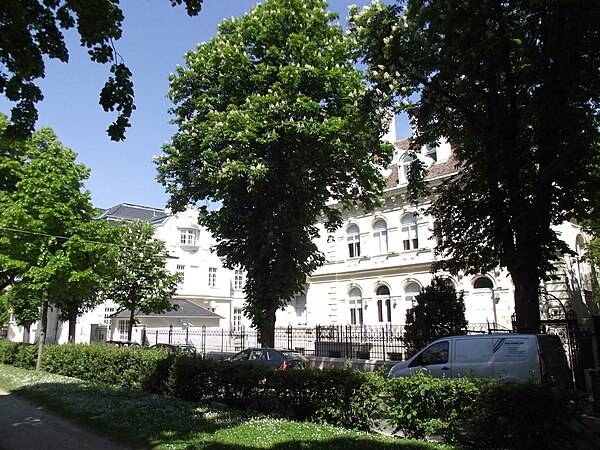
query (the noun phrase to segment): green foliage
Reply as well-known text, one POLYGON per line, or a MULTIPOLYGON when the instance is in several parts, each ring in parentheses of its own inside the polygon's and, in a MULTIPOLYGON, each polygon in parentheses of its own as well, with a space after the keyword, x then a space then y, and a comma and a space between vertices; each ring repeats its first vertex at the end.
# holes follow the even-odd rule
POLYGON ((141 389, 152 376, 158 365, 167 358, 167 353, 159 351, 149 351, 143 348, 135 346, 120 348, 104 344, 93 344, 89 345, 75 344, 67 344, 63 345, 49 345, 44 348, 43 369, 49 372, 90 381, 132 389, 141 389))
POLYGON ((170 301, 175 292, 180 275, 170 273, 165 267, 164 259, 166 255, 165 245, 162 240, 154 238, 154 228, 150 223, 139 221, 134 221, 120 225, 116 230, 115 244, 117 249, 116 261, 114 271, 114 276, 103 289, 103 295, 112 300, 131 313, 128 332, 128 340, 131 340, 131 336, 135 313, 140 312, 147 314, 164 312, 174 309, 170 301))
MULTIPOLYGON (((9 101, 17 103, 12 110, 11 125, 8 130, 11 136, 25 137, 32 133, 38 116, 35 104, 43 99, 43 94, 34 81, 45 76, 45 58, 57 59, 66 64, 70 56, 62 32, 76 27, 82 46, 86 47, 91 60, 103 64, 110 63, 111 75, 100 93, 100 103, 105 111, 118 111, 117 120, 106 130, 111 138, 116 141, 124 139, 125 129, 130 126, 129 120, 134 109, 132 74, 116 52, 114 44, 121 36, 124 17, 117 1, 103 0, 87 0, 83 2, 60 0, 51 1, 33 0, 25 2, 18 0, 6 0, 0 3, 0 32, 2 39, 0 50, 0 94, 4 94, 9 101)), ((198 15, 203 0, 170 0, 173 6, 185 2, 188 15, 198 15)))
POLYGON ((9 307, 8 300, 6 295, 2 293, 0 293, 0 330, 6 326, 8 324, 10 312, 9 314, 9 307))
POLYGON ((507 268, 515 285, 515 308, 518 329, 527 332, 539 331, 538 285, 555 269, 553 264, 568 248, 551 226, 573 218, 589 217, 597 206, 600 129, 599 122, 600 79, 596 70, 600 65, 600 3, 592 0, 580 2, 518 0, 507 2, 488 0, 470 2, 405 0, 394 6, 375 3, 366 11, 353 10, 355 35, 363 50, 363 60, 369 65, 371 78, 378 88, 402 100, 401 108, 408 112, 416 131, 411 144, 414 150, 446 138, 453 148, 459 174, 440 186, 430 211, 440 225, 441 238, 435 250, 439 258, 435 266, 454 272, 483 273, 499 265, 507 268))
POLYGON ((6 340, 0 340, 0 364, 5 364, 23 368, 26 369, 31 369, 35 368, 37 356, 37 346, 32 344, 27 344, 17 343, 6 340))
POLYGON ((192 401, 218 401, 239 408, 247 408, 298 420, 321 420, 335 425, 364 430, 371 429, 374 421, 378 418, 381 405, 379 394, 384 381, 380 375, 349 370, 305 370, 275 371, 266 367, 229 364, 217 361, 182 358, 175 360, 172 377, 173 395, 180 399, 192 401))
POLYGON ((411 355, 435 339, 440 337, 460 334, 464 334, 468 323, 465 317, 464 293, 457 294, 453 284, 439 277, 434 277, 429 285, 421 293, 416 296, 416 305, 407 311, 404 339, 408 351, 411 355))
POLYGON ((326 10, 325 0, 267 0, 242 17, 222 22, 216 37, 186 54, 186 67, 179 67, 171 79, 170 96, 175 105, 172 111, 178 131, 158 161, 159 178, 171 196, 170 204, 175 211, 206 200, 218 202, 222 207, 210 211, 202 210, 199 220, 217 240, 216 251, 228 267, 240 267, 246 271, 246 312, 260 331, 264 343, 273 345, 273 329, 276 310, 304 288, 306 277, 325 260, 313 241, 320 231, 313 225, 323 216, 328 229, 335 229, 341 224, 341 212, 327 204, 332 200, 372 208, 384 185, 384 179, 377 170, 377 165, 385 166, 389 162, 391 148, 378 140, 383 135, 386 112, 376 91, 367 90, 362 74, 354 67, 351 52, 352 42, 345 37, 341 28, 332 23, 336 16, 326 10))
MULTIPOLYGON (((263 367, 230 364, 187 356, 172 356, 165 351, 131 347, 120 348, 101 344, 88 345, 69 344, 45 346, 43 366, 46 371, 114 387, 146 391, 170 396, 192 402, 223 403, 229 406, 296 420, 324 421, 337 426, 367 431, 381 418, 385 418, 407 437, 421 439, 427 436, 440 436, 447 442, 459 441, 468 447, 517 449, 536 448, 563 448, 566 424, 576 415, 575 403, 571 401, 572 393, 553 389, 545 385, 503 383, 470 379, 439 379, 420 374, 412 377, 386 379, 379 374, 345 370, 304 370, 276 371, 263 367)), ((36 346, 0 341, 0 364, 9 364, 31 369, 35 366, 36 346)))
POLYGON ((478 399, 470 407, 468 426, 471 432, 470 440, 483 448, 494 448, 527 449, 535 448, 558 449, 568 447, 572 437, 565 433, 569 423, 575 415, 575 404, 572 400, 574 393, 561 390, 551 389, 544 385, 485 383, 479 387, 478 399))
POLYGON ((478 401, 478 383, 469 379, 449 380, 432 378, 424 374, 419 374, 411 377, 389 379, 384 388, 384 400, 387 407, 387 415, 396 428, 408 436, 416 438, 422 438, 426 436, 441 435, 447 441, 452 441, 456 436, 459 424, 468 414, 468 409, 474 402, 478 401))
MULTIPOLYGON (((3 142, 10 141, 10 153, 0 154, 0 164, 7 168, 6 179, 15 183, 0 192, 0 207, 3 213, 0 219, 0 291, 12 285, 9 294, 9 301, 18 323, 24 325, 38 319, 42 298, 47 298, 52 305, 60 307, 63 314, 74 321, 76 316, 98 303, 98 291, 111 277, 111 249, 98 242, 109 240, 111 229, 106 223, 92 222, 92 210, 89 192, 84 190, 83 182, 89 175, 89 170, 83 165, 76 162, 76 153, 62 145, 52 130, 44 129, 36 132, 26 141, 12 141, 3 137, 3 142)), ((0 118, 0 122, 6 123, 5 119, 0 118)))

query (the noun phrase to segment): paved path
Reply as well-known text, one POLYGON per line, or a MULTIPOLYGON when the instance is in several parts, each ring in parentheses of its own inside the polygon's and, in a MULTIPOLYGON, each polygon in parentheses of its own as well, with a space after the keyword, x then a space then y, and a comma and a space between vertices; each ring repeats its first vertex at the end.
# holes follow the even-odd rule
POLYGON ((14 395, 0 390, 0 450, 127 450, 127 447, 93 433, 67 420, 46 412, 43 408, 35 405, 14 395))

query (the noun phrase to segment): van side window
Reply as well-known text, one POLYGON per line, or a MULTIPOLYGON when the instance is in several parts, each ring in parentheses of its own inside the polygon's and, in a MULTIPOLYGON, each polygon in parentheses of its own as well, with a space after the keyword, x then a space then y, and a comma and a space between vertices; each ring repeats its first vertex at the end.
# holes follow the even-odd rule
POLYGON ((442 341, 435 344, 424 350, 418 359, 420 364, 420 365, 424 365, 443 364, 448 362, 449 346, 449 341, 442 341))

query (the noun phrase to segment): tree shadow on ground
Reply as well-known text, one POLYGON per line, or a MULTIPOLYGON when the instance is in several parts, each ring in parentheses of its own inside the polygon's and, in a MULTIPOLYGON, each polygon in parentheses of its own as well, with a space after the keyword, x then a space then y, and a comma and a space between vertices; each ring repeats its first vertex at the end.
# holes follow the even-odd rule
MULTIPOLYGON (((256 440, 269 431, 260 429, 251 434, 244 430, 226 430, 245 425, 257 416, 251 413, 213 406, 207 407, 196 403, 180 401, 144 392, 75 381, 71 383, 45 383, 33 384, 14 390, 13 393, 30 400, 79 423, 102 435, 109 436, 133 448, 142 449, 172 446, 176 448, 218 450, 257 449, 256 440), (241 440, 243 444, 229 442, 241 440), (246 441, 255 444, 246 446, 246 441), (226 436, 220 435, 225 431, 226 436)), ((382 449, 431 449, 436 446, 425 442, 397 440, 376 440, 365 435, 314 438, 314 431, 311 436, 291 437, 289 441, 263 445, 261 448, 276 450, 306 449, 327 450, 382 449)))

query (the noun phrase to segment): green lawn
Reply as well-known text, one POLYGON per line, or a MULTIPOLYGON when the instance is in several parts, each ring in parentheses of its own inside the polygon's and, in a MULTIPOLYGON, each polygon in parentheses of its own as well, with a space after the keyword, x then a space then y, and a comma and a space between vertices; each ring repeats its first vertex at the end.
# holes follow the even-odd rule
POLYGON ((332 450, 375 449, 448 449, 452 448, 429 443, 355 432, 320 424, 283 420, 236 411, 216 406, 210 407, 137 392, 83 382, 75 379, 45 373, 41 373, 0 365, 0 388, 29 399, 53 411, 82 423, 99 432, 139 448, 168 449, 209 449, 214 450, 255 449, 315 449, 332 450))

